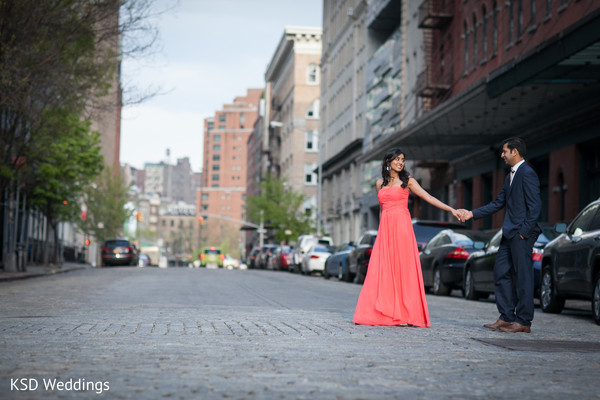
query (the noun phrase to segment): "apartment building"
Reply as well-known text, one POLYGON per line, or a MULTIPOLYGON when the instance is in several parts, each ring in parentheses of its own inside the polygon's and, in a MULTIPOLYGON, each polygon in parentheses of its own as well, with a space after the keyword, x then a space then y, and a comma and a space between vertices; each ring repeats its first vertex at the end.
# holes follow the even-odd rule
POLYGON ((306 196, 306 200, 302 207, 306 212, 316 215, 318 183, 317 179, 318 157, 320 94, 321 32, 321 28, 303 27, 286 27, 265 74, 266 88, 265 102, 271 106, 266 109, 265 122, 269 138, 263 138, 268 144, 265 154, 268 159, 268 172, 276 177, 286 179, 291 189, 306 196))
POLYGON ((203 216, 203 230, 201 242, 210 245, 218 245, 225 240, 237 243, 245 206, 248 153, 247 146, 249 137, 253 131, 258 117, 258 109, 260 100, 263 94, 263 89, 248 89, 245 96, 236 97, 232 104, 226 104, 211 117, 204 120, 204 162, 202 179, 203 183, 201 189, 197 190, 196 203, 196 213, 197 217, 203 216))
POLYGON ((323 4, 323 43, 321 81, 321 101, 320 120, 321 139, 319 149, 321 161, 321 179, 322 191, 319 218, 324 231, 330 235, 335 243, 357 240, 361 232, 362 172, 358 158, 362 151, 362 144, 366 128, 366 108, 365 77, 367 62, 366 23, 367 6, 365 1, 349 0, 341 1, 325 0, 323 4))

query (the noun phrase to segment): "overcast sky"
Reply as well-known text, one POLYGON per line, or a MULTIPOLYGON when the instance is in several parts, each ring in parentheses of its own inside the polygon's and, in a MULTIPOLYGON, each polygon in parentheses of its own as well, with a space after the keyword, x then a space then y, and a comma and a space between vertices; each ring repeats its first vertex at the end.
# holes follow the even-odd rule
MULTIPOLYGON (((204 118, 211 116, 225 104, 231 103, 236 96, 245 95, 247 88, 263 88, 265 71, 283 34, 285 26, 303 26, 320 27, 322 23, 322 0, 180 0, 175 8, 160 17, 156 22, 160 34, 158 51, 154 56, 134 61, 124 58, 122 66, 123 86, 160 87, 164 93, 136 106, 124 106, 122 114, 120 161, 142 169, 145 162, 167 161, 166 150, 170 148, 170 162, 174 164, 178 158, 189 157, 194 172, 201 171, 203 123, 204 118)), ((155 6, 162 9, 176 2, 167 0, 157 0, 155 6)))

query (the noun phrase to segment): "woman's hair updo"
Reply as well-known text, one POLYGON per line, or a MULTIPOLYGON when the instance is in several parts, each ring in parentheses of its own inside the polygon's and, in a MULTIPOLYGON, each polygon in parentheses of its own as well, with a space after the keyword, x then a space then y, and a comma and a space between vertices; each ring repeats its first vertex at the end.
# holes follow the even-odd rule
MULTIPOLYGON (((385 154, 383 159, 382 166, 382 174, 383 182, 382 187, 387 186, 391 180, 390 171, 390 163, 400 155, 406 155, 401 149, 397 148, 393 148, 385 154)), ((401 188, 406 188, 408 184, 409 178, 410 176, 405 167, 399 174, 399 178, 402 182, 401 188)))

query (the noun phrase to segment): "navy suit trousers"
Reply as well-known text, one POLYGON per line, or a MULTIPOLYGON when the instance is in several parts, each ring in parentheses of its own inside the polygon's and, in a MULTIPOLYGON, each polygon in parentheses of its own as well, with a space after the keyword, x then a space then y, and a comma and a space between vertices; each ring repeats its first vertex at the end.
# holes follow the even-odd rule
POLYGON ((517 235, 511 239, 503 236, 498 252, 494 268, 495 298, 497 306, 501 319, 507 322, 516 322, 525 326, 530 326, 534 315, 534 279, 532 255, 533 246, 538 235, 532 235, 526 239, 522 239, 517 235))

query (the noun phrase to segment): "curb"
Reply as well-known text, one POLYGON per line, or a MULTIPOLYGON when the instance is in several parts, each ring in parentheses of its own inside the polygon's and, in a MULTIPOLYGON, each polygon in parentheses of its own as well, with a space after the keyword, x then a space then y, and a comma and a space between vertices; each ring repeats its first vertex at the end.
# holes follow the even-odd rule
POLYGON ((29 272, 0 272, 0 282, 9 282, 15 280, 20 280, 38 277, 49 276, 61 273, 70 272, 76 270, 92 268, 89 264, 64 264, 54 267, 50 267, 36 266, 28 267, 29 272))

